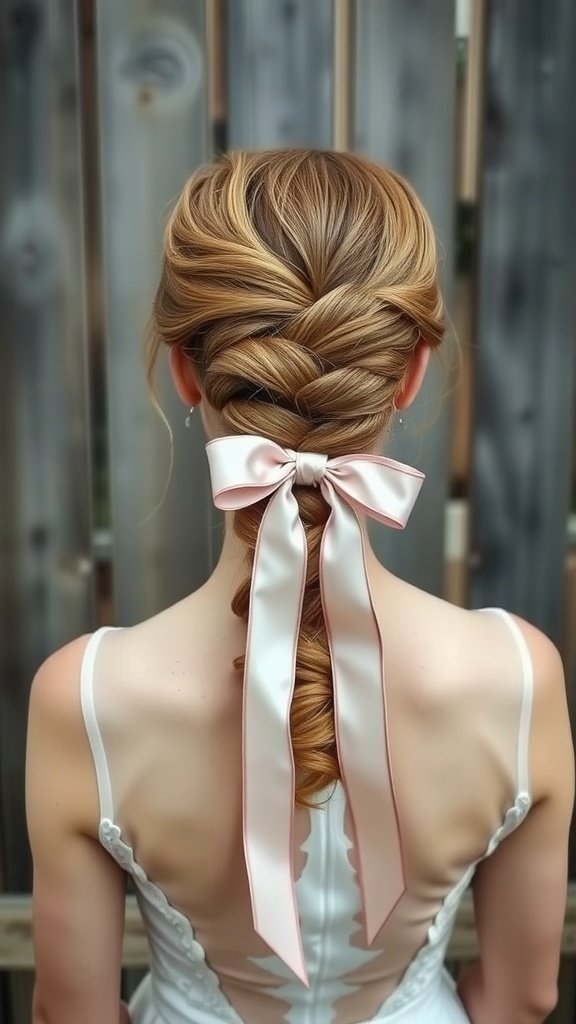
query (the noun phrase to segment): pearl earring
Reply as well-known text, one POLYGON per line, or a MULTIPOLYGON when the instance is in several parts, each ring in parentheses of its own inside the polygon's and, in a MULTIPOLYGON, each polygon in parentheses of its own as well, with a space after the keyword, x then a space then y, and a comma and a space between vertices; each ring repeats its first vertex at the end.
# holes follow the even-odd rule
POLYGON ((191 426, 191 421, 192 415, 195 411, 195 407, 190 407, 188 415, 186 416, 185 423, 186 428, 190 428, 191 426))

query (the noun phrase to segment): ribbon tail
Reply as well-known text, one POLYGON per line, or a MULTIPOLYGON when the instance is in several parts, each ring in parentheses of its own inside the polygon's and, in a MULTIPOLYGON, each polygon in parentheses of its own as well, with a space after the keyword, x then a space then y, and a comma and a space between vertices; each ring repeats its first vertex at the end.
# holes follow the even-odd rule
POLYGON ((329 481, 323 480, 323 491, 331 506, 331 514, 325 529, 321 552, 321 577, 322 599, 332 661, 336 734, 340 767, 354 828, 367 940, 371 944, 406 890, 406 883, 400 831, 389 755, 382 641, 372 602, 366 570, 362 529, 354 509, 340 500, 329 481))
POLYGON ((307 550, 306 539, 297 504, 287 480, 272 497, 263 515, 255 553, 251 589, 243 700, 243 821, 245 858, 250 888, 255 931, 304 984, 308 985, 296 899, 293 862, 294 766, 290 734, 290 709, 294 687, 296 650, 305 583, 307 550))

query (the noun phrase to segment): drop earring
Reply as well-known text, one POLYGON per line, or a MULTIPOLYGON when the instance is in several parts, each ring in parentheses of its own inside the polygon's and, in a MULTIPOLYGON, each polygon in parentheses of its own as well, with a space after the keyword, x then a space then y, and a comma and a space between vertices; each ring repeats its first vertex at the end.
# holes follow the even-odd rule
POLYGON ((185 424, 186 428, 190 428, 191 426, 191 421, 192 415, 195 411, 195 407, 190 407, 189 412, 185 419, 185 424))

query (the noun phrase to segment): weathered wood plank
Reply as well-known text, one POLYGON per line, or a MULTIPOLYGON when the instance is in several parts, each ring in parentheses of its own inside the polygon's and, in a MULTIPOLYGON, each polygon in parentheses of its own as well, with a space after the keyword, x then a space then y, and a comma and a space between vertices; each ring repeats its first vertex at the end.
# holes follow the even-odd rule
POLYGON ((165 498, 161 501, 169 471, 170 453, 167 432, 149 403, 143 372, 143 343, 159 271, 163 222, 166 209, 190 173, 209 156, 204 43, 205 29, 205 0, 96 0, 99 66, 98 80, 101 115, 101 157, 105 322, 114 567, 115 617, 125 625, 152 614, 201 584, 209 571, 212 559, 213 522, 201 428, 198 415, 189 432, 184 429, 185 411, 169 384, 165 354, 161 356, 160 398, 174 432, 174 467, 165 498))
MULTIPOLYGON (((572 98, 576 90, 576 8, 570 0, 512 0, 507 4, 488 4, 486 27, 487 45, 479 219, 480 242, 474 386, 476 411, 473 436, 471 601, 476 605, 501 604, 538 624, 558 643, 576 630, 576 620, 566 596, 564 567, 574 433, 576 338, 573 297, 576 280, 574 177, 576 166, 576 127, 572 113, 572 98)), ((561 975, 560 1000, 553 1021, 562 1024, 574 1019, 576 993, 573 970, 561 975)), ((568 676, 572 721, 576 722, 576 678, 568 676)))
POLYGON ((228 58, 228 118, 227 135, 229 148, 267 148, 293 146, 330 147, 332 143, 332 0, 241 0, 232 0, 227 6, 228 58))
MULTIPOLYGON (((0 307, 2 358, 0 381, 0 475, 1 482, 0 531, 2 570, 0 577, 0 838, 1 883, 9 890, 20 891, 30 886, 30 866, 24 816, 24 758, 28 687, 36 668, 53 649, 89 628, 92 621, 92 594, 90 516, 89 426, 86 381, 87 351, 86 342, 80 123, 75 10, 74 0, 18 0, 0 7, 0 136, 3 140, 0 185, 0 307)), ((15 1024, 29 1020, 29 985, 22 979, 10 984, 9 1013, 15 1024)))
POLYGON ((0 132, 12 142, 4 148, 0 251, 0 295, 2 326, 1 422, 3 499, 0 505, 3 550, 2 595, 1 699, 6 701, 0 717, 6 735, 1 745, 3 794, 1 835, 5 853, 5 883, 15 890, 29 882, 22 803, 23 744, 21 731, 31 673, 52 649, 88 627, 91 619, 89 476, 82 220, 81 168, 74 7, 72 0, 54 0, 49 4, 14 3, 0 14, 0 132))
MULTIPOLYGON (((440 239, 444 293, 450 302, 453 270, 454 196, 454 133, 456 68, 454 0, 355 0, 352 11, 355 41, 355 91, 352 134, 353 148, 403 173, 415 187, 431 215, 440 239)), ((378 527, 373 533, 377 550, 388 567, 424 588, 441 594, 443 586, 443 536, 447 488, 449 403, 441 398, 444 387, 443 375, 437 364, 429 374, 421 397, 403 418, 407 429, 396 429, 387 447, 387 452, 426 471, 427 480, 410 524, 402 537, 378 527)))
POLYGON ((352 85, 351 51, 352 43, 352 23, 351 0, 333 0, 333 85, 332 89, 333 101, 333 130, 332 147, 337 150, 346 150, 350 148, 352 85))
MULTIPOLYGON (((31 935, 31 899, 27 896, 2 896, 0 900, 0 970, 7 969, 15 970, 28 969, 33 966, 33 955, 31 935)), ((125 967, 142 967, 148 963, 148 952, 144 929, 134 897, 128 897, 126 907, 123 959, 125 967)), ((464 898, 458 917, 449 951, 449 957, 460 961, 473 959, 478 954, 478 948, 471 894, 464 898)), ((569 895, 562 946, 563 956, 571 958, 576 957, 576 884, 572 884, 569 895)))
POLYGON ((505 4, 488 4, 486 27, 487 65, 483 118, 483 159, 480 178, 478 303, 477 307, 473 478, 471 599, 474 605, 501 604, 533 621, 559 642, 563 631, 564 583, 576 375, 576 329, 574 313, 576 274, 574 175, 576 167, 576 125, 573 115, 573 98, 576 93, 576 5, 570 0, 512 0, 505 4))

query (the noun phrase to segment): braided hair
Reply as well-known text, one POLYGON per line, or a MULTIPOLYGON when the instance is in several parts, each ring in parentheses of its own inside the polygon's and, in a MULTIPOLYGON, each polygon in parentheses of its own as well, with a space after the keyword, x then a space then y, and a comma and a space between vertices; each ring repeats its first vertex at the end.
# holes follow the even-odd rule
MULTIPOLYGON (((398 175, 351 154, 326 151, 282 150, 229 153, 191 177, 178 200, 167 227, 162 274, 154 305, 150 368, 162 344, 181 346, 195 366, 207 401, 220 415, 223 434, 261 434, 286 448, 338 456, 375 449, 384 432, 419 340, 433 348, 440 344, 444 333, 442 300, 438 289, 434 233, 426 214, 409 185, 398 175)), ((331 667, 319 587, 319 549, 329 509, 319 490, 295 485, 294 490, 308 545, 307 577, 296 663, 296 677, 290 724, 296 774, 296 802, 305 806, 340 775, 334 729, 331 667)), ((247 550, 247 577, 233 598, 233 613, 247 619, 252 562, 265 501, 234 513, 234 528, 247 550)))

